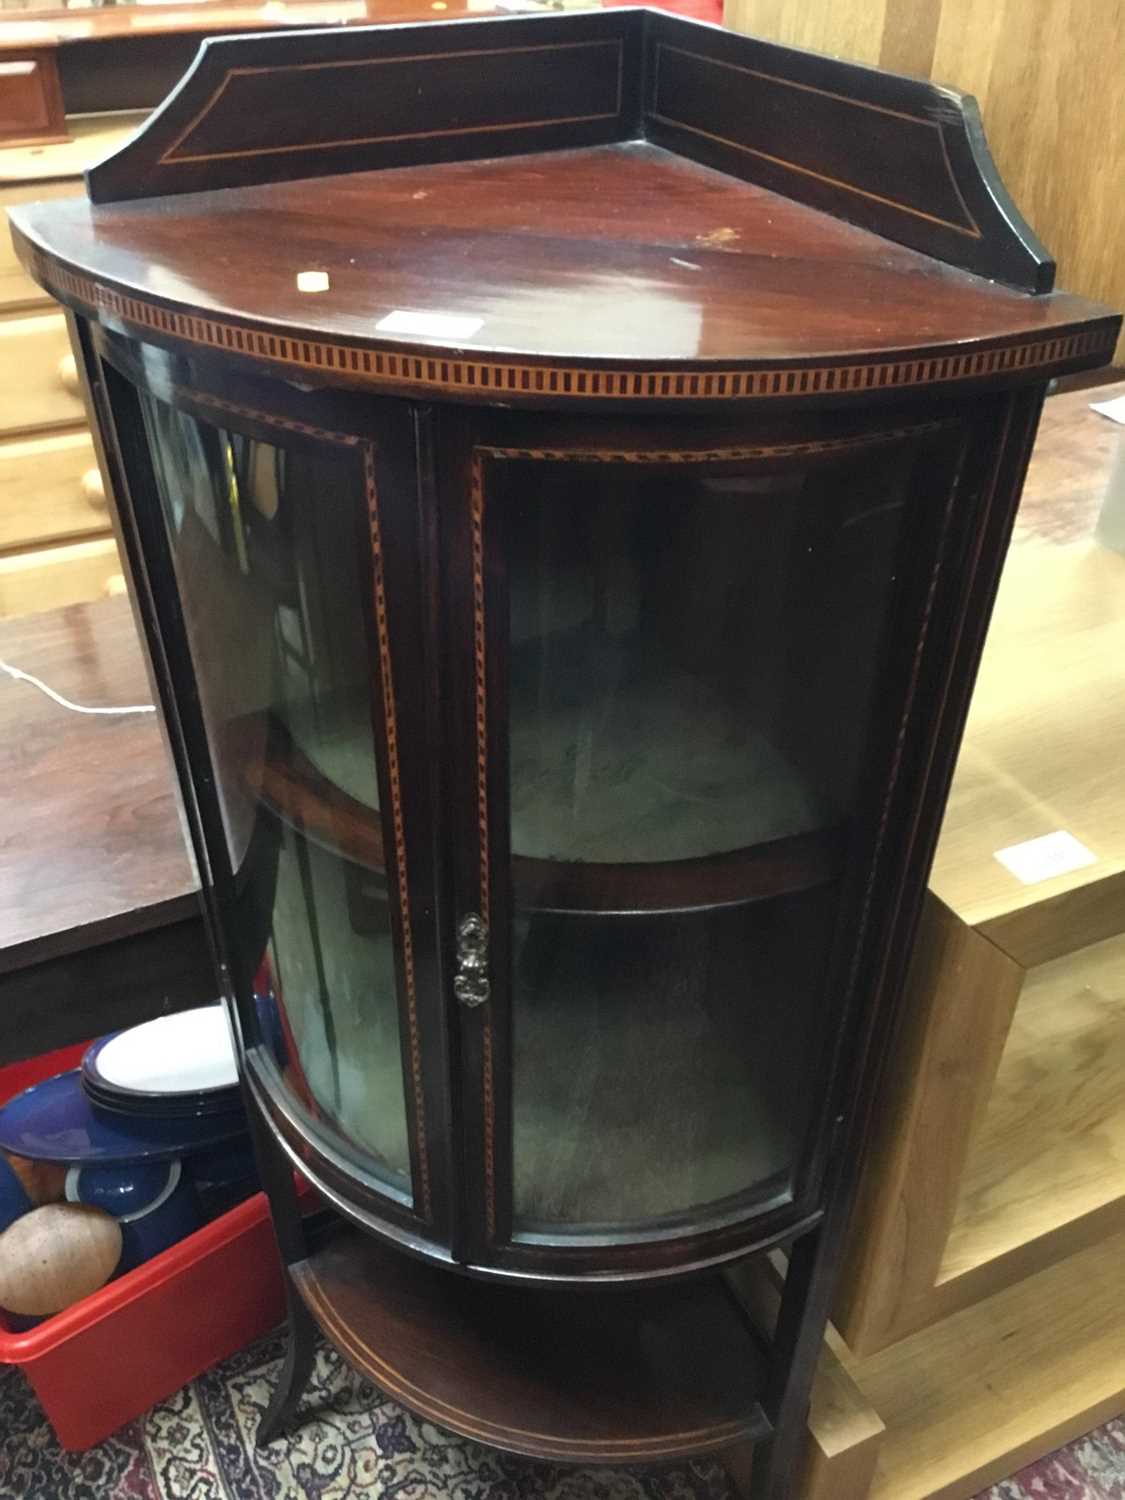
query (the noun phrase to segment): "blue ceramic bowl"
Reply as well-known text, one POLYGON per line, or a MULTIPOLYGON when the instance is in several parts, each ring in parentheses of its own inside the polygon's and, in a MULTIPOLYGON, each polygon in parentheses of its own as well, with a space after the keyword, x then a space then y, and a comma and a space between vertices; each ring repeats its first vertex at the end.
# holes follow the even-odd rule
POLYGON ((66 1181, 66 1196, 68 1200, 99 1208, 120 1220, 136 1216, 149 1210, 166 1190, 171 1169, 176 1163, 140 1161, 109 1166, 70 1167, 66 1181))
POLYGON ((201 1227, 203 1218, 193 1180, 184 1172, 180 1161, 123 1164, 110 1167, 72 1167, 67 1177, 66 1198, 100 1207, 114 1214, 121 1226, 123 1246, 117 1274, 130 1271, 201 1227))
POLYGON ((257 1181, 257 1170, 253 1150, 248 1139, 243 1138, 203 1152, 193 1153, 184 1159, 185 1168, 197 1183, 222 1186, 247 1181, 257 1181))
POLYGON ((72 1070, 36 1084, 0 1108, 0 1150, 40 1160, 85 1166, 173 1160, 246 1135, 247 1121, 241 1106, 232 1113, 194 1118, 171 1119, 111 1114, 96 1110, 83 1091, 79 1070, 72 1070))
POLYGON ((0 1154, 0 1233, 24 1214, 30 1211, 34 1206, 18 1177, 4 1157, 0 1154))

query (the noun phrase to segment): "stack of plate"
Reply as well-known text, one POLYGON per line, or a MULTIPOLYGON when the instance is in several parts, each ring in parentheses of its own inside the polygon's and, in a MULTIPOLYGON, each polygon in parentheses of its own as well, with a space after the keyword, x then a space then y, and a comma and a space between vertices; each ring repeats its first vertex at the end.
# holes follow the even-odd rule
POLYGON ((32 1160, 79 1166, 188 1158, 226 1146, 236 1154, 243 1154, 249 1127, 241 1099, 231 1040, 222 1008, 215 1004, 151 1021, 93 1043, 80 1068, 42 1081, 0 1108, 0 1150, 32 1160))
POLYGON ((80 1070, 83 1092, 96 1109, 131 1117, 201 1120, 241 1114, 242 1104, 234 1053, 225 1015, 220 1005, 211 1005, 150 1021, 96 1041, 85 1054, 80 1070))
MULTIPOLYGON (((80 1068, 41 1081, 0 1108, 0 1151, 33 1162, 65 1165, 65 1194, 71 1205, 92 1205, 117 1219, 121 1228, 119 1273, 130 1270, 255 1191, 257 1180, 230 1034, 222 1006, 212 1005, 148 1022, 94 1042, 86 1052, 80 1068)), ((13 1173, 0 1173, 0 1225, 28 1214, 32 1206, 13 1173)))

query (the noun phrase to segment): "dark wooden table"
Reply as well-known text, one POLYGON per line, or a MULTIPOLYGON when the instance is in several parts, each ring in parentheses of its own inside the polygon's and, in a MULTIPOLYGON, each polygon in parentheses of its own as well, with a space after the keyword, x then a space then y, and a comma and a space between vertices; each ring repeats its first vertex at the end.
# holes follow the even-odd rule
MULTIPOLYGON (((213 983, 200 921, 196 877, 184 836, 172 769, 158 714, 88 715, 65 709, 32 685, 0 672, 0 781, 3 809, 0 831, 0 1064, 212 997, 213 983)), ((152 701, 145 666, 127 599, 119 598, 0 621, 0 660, 42 679, 64 697, 87 707, 138 705, 152 701)))

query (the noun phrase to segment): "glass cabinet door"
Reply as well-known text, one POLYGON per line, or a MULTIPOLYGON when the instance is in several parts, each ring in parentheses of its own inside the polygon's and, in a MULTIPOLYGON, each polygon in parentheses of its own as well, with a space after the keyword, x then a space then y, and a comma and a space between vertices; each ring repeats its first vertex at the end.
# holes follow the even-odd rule
MULTIPOLYGON (((476 596, 479 686, 489 707, 481 786, 491 841, 488 937, 492 980, 484 1064, 485 1143, 495 1154, 490 1226, 498 1239, 562 1245, 592 1236, 629 1243, 771 1208, 792 1196, 823 1073, 830 969, 879 684, 921 484, 917 444, 858 441, 817 457, 610 455, 479 450, 472 509, 482 575, 476 596)), ((474 1005, 471 921, 462 931, 461 1000, 474 1005)))
POLYGON ((388 880, 384 835, 387 771, 378 720, 380 672, 373 625, 373 559, 363 464, 355 451, 267 427, 240 431, 237 416, 204 416, 142 390, 139 400, 205 733, 224 849, 214 863, 225 939, 240 986, 253 986, 259 1026, 290 1100, 316 1120, 390 1198, 412 1204, 411 1108, 405 1095, 394 882, 388 880))

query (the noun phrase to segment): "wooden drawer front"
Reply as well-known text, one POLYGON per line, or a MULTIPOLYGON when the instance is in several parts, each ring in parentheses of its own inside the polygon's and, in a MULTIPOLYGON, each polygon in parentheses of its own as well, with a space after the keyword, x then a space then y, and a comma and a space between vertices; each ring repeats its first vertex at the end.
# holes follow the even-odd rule
POLYGON ((76 196, 85 190, 81 177, 68 180, 0 188, 0 207, 5 211, 0 226, 0 310, 38 304, 51 305, 51 297, 27 275, 17 257, 7 220, 6 209, 19 203, 76 196))
POLYGON ((85 420, 85 411, 73 373, 73 364, 65 319, 61 314, 48 314, 0 318, 0 432, 15 432, 38 428, 78 425, 85 420))
MULTIPOLYGON (((142 111, 73 118, 67 122, 73 138, 60 144, 21 148, 8 146, 0 149, 0 211, 20 203, 75 196, 85 193, 83 173, 90 166, 123 146, 143 123, 147 112, 142 111)), ((51 303, 49 296, 28 277, 18 262, 4 213, 0 213, 0 310, 51 303)))
POLYGON ((0 558, 0 617, 27 614, 110 596, 124 591, 122 569, 113 537, 98 539, 0 558))
POLYGON ((24 143, 33 147, 66 140, 64 110, 55 47, 33 46, 9 47, 0 63, 0 140, 6 146, 24 143))
POLYGON ((84 431, 27 439, 0 440, 0 549, 24 548, 73 536, 107 532, 110 522, 91 437, 84 431))

